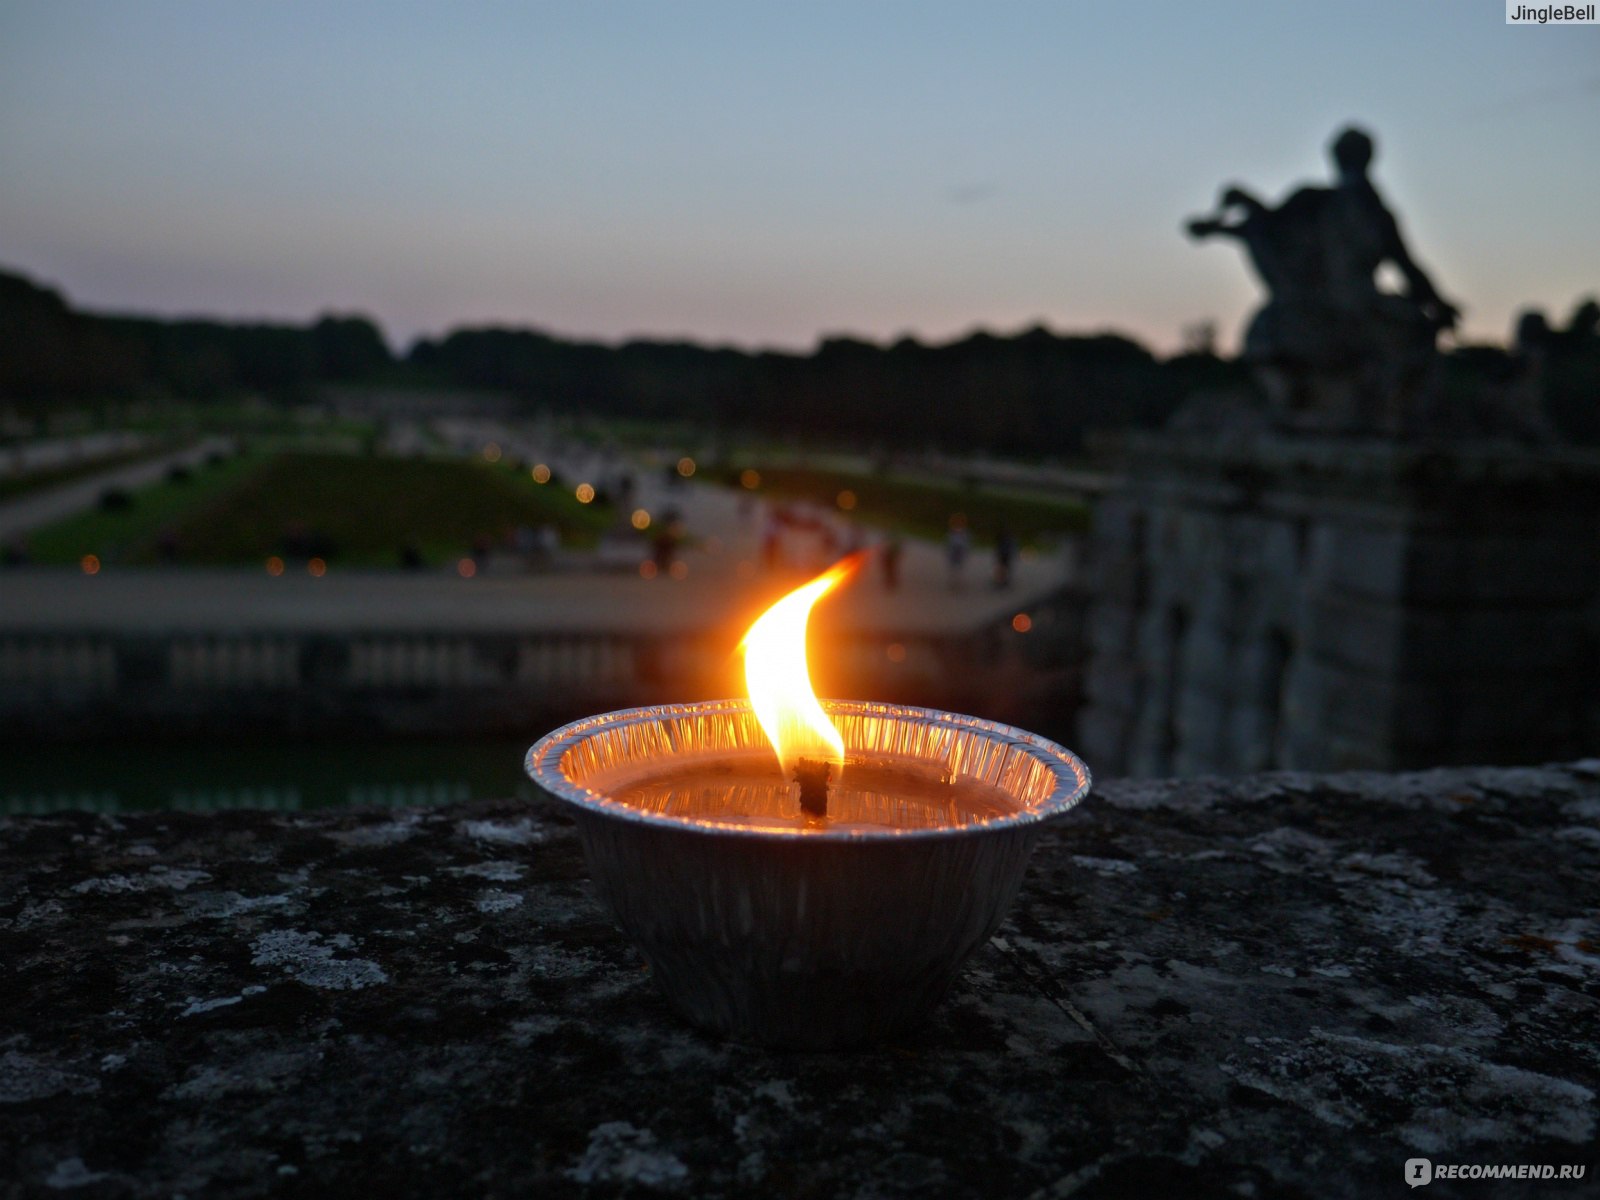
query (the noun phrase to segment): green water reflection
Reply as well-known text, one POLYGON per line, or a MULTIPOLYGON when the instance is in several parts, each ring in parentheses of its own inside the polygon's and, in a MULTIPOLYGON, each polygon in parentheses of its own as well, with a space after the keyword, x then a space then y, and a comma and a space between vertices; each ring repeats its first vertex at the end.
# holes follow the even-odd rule
POLYGON ((389 807, 434 804, 477 798, 532 797, 533 787, 521 770, 529 740, 503 740, 246 744, 122 743, 64 746, 5 746, 0 749, 0 813, 42 813, 66 810, 118 811, 147 810, 309 809, 346 806, 389 807))

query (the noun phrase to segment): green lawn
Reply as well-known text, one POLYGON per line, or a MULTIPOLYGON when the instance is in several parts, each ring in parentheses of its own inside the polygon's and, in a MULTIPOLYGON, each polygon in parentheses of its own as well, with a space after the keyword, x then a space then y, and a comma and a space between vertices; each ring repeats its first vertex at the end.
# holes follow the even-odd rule
POLYGON ((53 467, 29 471, 19 475, 0 478, 0 502, 11 500, 35 491, 65 483, 164 454, 173 448, 170 444, 155 444, 133 450, 53 467))
POLYGON ((498 540, 519 525, 555 524, 568 544, 593 543, 612 517, 608 508, 581 505, 569 490, 537 485, 522 472, 474 461, 378 458, 304 452, 247 455, 222 466, 201 469, 188 483, 164 482, 136 493, 133 509, 123 513, 89 512, 41 532, 31 540, 37 562, 76 562, 82 554, 97 553, 106 562, 153 563, 160 561, 159 540, 164 530, 176 541, 178 563, 197 565, 259 564, 269 556, 286 554, 286 536, 297 529, 334 566, 395 566, 403 546, 413 545, 427 562, 446 562, 467 553, 480 535, 498 540))
POLYGON ((209 504, 266 465, 265 456, 246 453, 216 464, 195 466, 189 478, 181 482, 166 479, 135 491, 131 507, 117 512, 93 508, 26 535, 31 559, 46 564, 74 564, 85 554, 95 554, 105 563, 150 561, 160 532, 184 519, 190 513, 209 504))
POLYGON ((298 527, 327 544, 329 561, 343 565, 397 565, 401 546, 412 545, 431 563, 464 555, 480 535, 499 540, 519 525, 555 524, 569 543, 593 542, 609 521, 609 511, 580 504, 568 490, 538 485, 521 472, 476 461, 375 458, 292 452, 275 455, 264 467, 209 504, 189 513, 176 529, 183 561, 207 564, 259 562, 268 555, 284 553, 285 534, 298 527))
POLYGON ((118 419, 118 427, 156 432, 205 432, 222 433, 246 438, 299 436, 364 438, 372 434, 377 426, 371 420, 340 417, 315 404, 294 406, 233 400, 208 402, 169 400, 141 406, 118 419))
MULTIPOLYGON (((975 541, 989 543, 1003 525, 1023 544, 1032 544, 1088 530, 1089 505, 1073 498, 999 490, 956 483, 945 484, 834 470, 792 467, 756 467, 761 478, 759 494, 783 498, 802 499, 836 510, 840 492, 853 492, 857 502, 852 515, 866 523, 894 529, 915 536, 937 539, 944 537, 953 515, 965 516, 975 541)), ((741 467, 723 471, 719 481, 739 488, 741 467)))

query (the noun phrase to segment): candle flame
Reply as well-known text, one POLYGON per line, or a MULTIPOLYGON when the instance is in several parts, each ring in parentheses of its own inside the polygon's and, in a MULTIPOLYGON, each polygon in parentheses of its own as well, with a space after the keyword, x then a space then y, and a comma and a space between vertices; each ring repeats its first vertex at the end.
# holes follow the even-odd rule
POLYGON ((748 693, 756 718, 777 754, 783 773, 790 774, 801 759, 832 763, 836 775, 844 766, 843 739, 818 702, 810 681, 806 653, 806 629, 813 605, 854 573, 864 555, 858 553, 841 560, 830 569, 777 601, 749 628, 739 647, 744 652, 748 693))

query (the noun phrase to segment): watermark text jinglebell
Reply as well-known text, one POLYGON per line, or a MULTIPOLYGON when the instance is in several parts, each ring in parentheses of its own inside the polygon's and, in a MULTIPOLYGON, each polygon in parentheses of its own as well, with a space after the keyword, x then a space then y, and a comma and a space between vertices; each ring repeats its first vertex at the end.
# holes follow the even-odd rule
POLYGON ((1530 6, 1517 0, 1507 0, 1506 24, 1597 24, 1596 4, 1576 5, 1570 4, 1530 6))

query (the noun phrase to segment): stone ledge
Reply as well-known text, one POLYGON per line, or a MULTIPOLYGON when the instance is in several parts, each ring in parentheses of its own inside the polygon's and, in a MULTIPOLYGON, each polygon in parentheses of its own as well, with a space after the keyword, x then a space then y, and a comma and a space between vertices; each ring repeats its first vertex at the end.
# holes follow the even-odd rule
MULTIPOLYGON (((670 1017, 652 991, 646 969, 594 901, 571 827, 550 810, 510 801, 398 812, 66 815, 0 819, 0 955, 7 991, 0 1060, 0 1195, 257 1196, 276 1192, 391 1196, 601 1194, 888 1196, 1396 1195, 1404 1160, 1587 1163, 1593 1185, 1600 1054, 1600 761, 1558 767, 1107 783, 1044 841, 1009 921, 924 1029, 898 1043, 851 1055, 785 1055, 709 1040, 670 1017)), ((1488 1195, 1472 1184, 1435 1183, 1428 1194, 1488 1195)))

